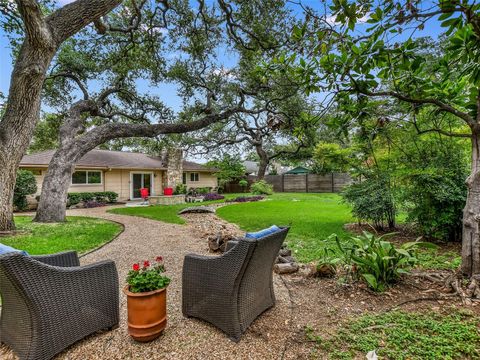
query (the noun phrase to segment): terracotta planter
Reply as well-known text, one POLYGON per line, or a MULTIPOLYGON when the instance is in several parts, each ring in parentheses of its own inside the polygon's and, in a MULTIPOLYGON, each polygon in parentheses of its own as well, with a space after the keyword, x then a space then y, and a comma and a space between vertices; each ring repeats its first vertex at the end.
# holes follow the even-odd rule
POLYGON ((128 332, 134 340, 141 342, 146 342, 151 341, 158 337, 162 333, 166 326, 167 322, 166 295, 166 288, 144 293, 131 293, 127 284, 123 291, 127 296, 128 324, 128 332))

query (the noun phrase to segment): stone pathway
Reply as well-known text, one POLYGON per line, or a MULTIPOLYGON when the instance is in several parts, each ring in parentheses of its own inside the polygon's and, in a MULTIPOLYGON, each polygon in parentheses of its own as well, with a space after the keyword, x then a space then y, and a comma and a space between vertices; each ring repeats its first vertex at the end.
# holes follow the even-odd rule
MULTIPOLYGON (((276 306, 266 312, 252 324, 239 343, 232 342, 221 332, 207 323, 199 320, 183 318, 181 311, 181 274, 184 255, 188 253, 208 254, 208 247, 206 241, 198 239, 194 234, 199 232, 189 225, 169 224, 148 219, 107 213, 108 208, 102 208, 69 210, 68 215, 97 217, 116 221, 124 224, 125 230, 118 238, 100 249, 82 257, 81 264, 87 264, 106 259, 111 259, 115 261, 119 273, 120 287, 124 287, 124 280, 133 263, 159 255, 164 256, 167 274, 173 280, 168 289, 168 325, 163 335, 152 342, 144 344, 137 343, 129 338, 126 325, 126 298, 121 291, 120 311, 121 317, 120 327, 114 331, 93 335, 77 343, 59 355, 57 359, 218 359, 298 359, 295 353, 288 353, 286 344, 290 342, 293 335, 291 322, 292 316, 291 304, 288 290, 280 277, 274 276, 275 290, 277 301, 276 306)), ((0 359, 16 359, 10 352, 5 353, 0 346, 0 359)))

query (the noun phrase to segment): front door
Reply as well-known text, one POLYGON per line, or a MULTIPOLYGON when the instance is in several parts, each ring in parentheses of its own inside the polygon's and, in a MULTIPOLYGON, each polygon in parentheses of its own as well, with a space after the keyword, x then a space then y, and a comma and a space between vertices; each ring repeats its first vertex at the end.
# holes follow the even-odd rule
POLYGON ((132 174, 131 189, 131 198, 133 199, 137 199, 141 198, 140 191, 140 189, 145 187, 149 189, 149 194, 152 195, 152 174, 150 173, 134 173, 132 174))

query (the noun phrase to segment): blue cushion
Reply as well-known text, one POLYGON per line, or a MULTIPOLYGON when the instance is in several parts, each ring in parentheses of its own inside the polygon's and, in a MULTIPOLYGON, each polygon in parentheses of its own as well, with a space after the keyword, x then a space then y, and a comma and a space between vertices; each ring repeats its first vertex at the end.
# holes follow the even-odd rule
POLYGON ((250 238, 259 239, 266 236, 281 230, 278 226, 274 225, 270 227, 259 231, 257 232, 246 233, 245 238, 250 238))
POLYGON ((5 245, 1 243, 0 244, 0 255, 6 254, 7 253, 15 252, 19 252, 27 256, 28 256, 28 253, 25 251, 16 249, 9 246, 5 245))

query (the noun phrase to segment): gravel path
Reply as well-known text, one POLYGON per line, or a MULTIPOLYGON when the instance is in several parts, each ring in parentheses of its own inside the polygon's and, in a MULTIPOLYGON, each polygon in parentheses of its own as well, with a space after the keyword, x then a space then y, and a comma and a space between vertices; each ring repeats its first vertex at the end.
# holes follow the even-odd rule
MULTIPOLYGON (((252 324, 239 343, 233 343, 221 332, 214 327, 200 320, 183 318, 181 311, 181 274, 184 255, 188 253, 208 254, 206 242, 198 240, 195 229, 189 225, 177 225, 136 217, 106 213, 107 208, 70 210, 67 215, 92 216, 116 221, 125 225, 125 231, 116 239, 102 248, 83 257, 80 263, 87 264, 106 259, 114 259, 119 273, 121 287, 128 271, 133 263, 160 255, 164 256, 167 273, 173 280, 168 289, 168 325, 163 335, 152 342, 144 344, 137 343, 129 338, 126 325, 126 297, 121 293, 120 309, 121 317, 120 327, 113 331, 91 336, 77 343, 59 355, 57 359, 281 359, 297 359, 295 354, 286 352, 289 348, 288 344, 293 335, 291 323, 292 313, 289 293, 282 279, 275 275, 274 280, 277 301, 276 306, 266 312, 252 324)), ((11 353, 4 353, 0 347, 0 359, 14 359, 11 353)))

